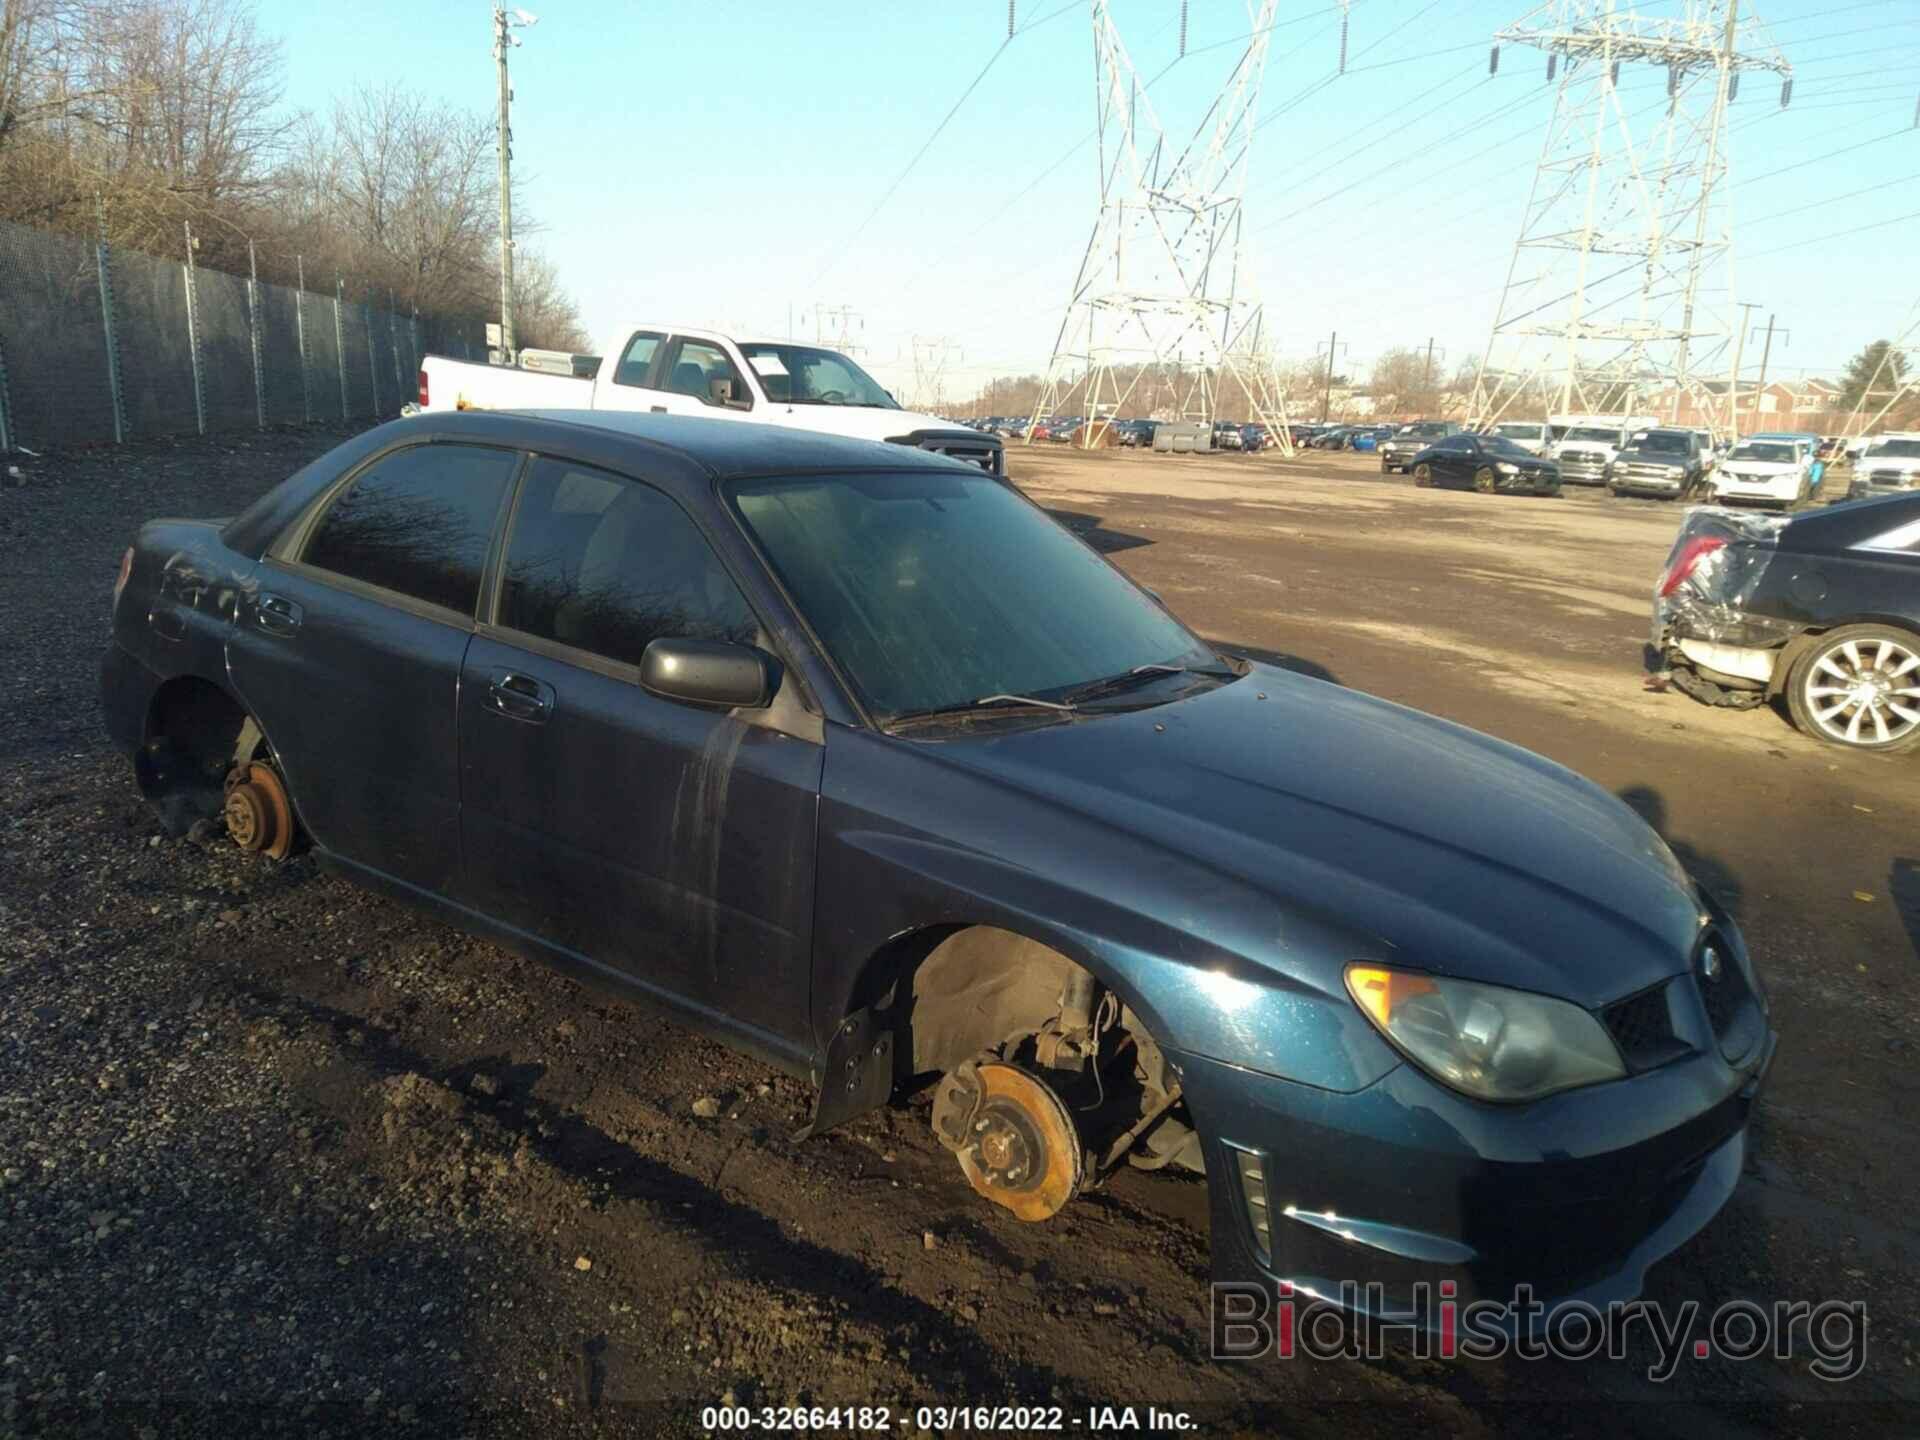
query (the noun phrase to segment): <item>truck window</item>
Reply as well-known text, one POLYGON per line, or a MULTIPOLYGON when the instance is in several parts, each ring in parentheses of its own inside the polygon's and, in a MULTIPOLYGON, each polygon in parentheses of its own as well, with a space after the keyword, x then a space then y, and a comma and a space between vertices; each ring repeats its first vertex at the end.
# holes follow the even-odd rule
POLYGON ((710 398, 709 382, 717 378, 731 381, 733 401, 746 407, 751 405, 751 394, 738 371, 724 351, 712 343, 688 339, 679 342, 664 388, 671 392, 691 396, 707 403, 710 398))
POLYGON ((628 343, 616 367, 613 379, 616 384, 640 387, 647 386, 656 353, 664 337, 660 334, 651 332, 637 332, 628 343))

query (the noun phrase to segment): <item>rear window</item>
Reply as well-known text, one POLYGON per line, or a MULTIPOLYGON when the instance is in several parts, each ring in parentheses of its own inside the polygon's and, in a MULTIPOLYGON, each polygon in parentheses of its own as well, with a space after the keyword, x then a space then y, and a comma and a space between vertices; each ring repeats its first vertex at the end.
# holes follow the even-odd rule
POLYGON ((493 528, 519 457, 515 452, 461 444, 432 444, 413 447, 384 456, 352 481, 329 506, 306 543, 301 559, 305 564, 469 616, 474 613, 493 528))

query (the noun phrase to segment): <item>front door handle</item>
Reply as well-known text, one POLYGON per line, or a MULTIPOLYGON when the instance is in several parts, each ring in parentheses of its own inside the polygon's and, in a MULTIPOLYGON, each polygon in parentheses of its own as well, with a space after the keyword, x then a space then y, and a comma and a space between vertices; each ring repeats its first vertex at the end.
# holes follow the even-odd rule
POLYGON ((511 670, 498 669, 491 672, 486 699, 488 707, 505 717, 529 723, 544 723, 552 713, 554 700, 552 687, 534 678, 511 670))
POLYGON ((303 609, 298 603, 276 595, 263 593, 257 599, 255 611, 256 625, 269 633, 282 636, 291 636, 299 629, 303 616, 303 609))

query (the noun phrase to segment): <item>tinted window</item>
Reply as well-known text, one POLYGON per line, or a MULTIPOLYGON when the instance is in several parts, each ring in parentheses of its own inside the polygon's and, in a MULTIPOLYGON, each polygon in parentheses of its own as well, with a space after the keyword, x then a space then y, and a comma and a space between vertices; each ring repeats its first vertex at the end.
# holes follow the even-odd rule
POLYGON ((1095 553, 1006 485, 986 476, 917 473, 741 481, 733 491, 737 510, 820 638, 872 710, 885 718, 911 711, 962 706, 995 694, 1039 696, 1157 664, 1217 665, 1217 661, 1194 636, 1095 553))
POLYGON ((635 334, 626 347, 616 368, 614 379, 617 384, 636 386, 646 386, 655 355, 663 338, 659 333, 641 332, 635 334))
POLYGON ((707 400, 710 394, 709 381, 715 379, 728 379, 733 384, 732 397, 736 402, 749 400, 749 393, 737 370, 725 353, 716 346, 705 342, 686 340, 681 343, 664 388, 670 391, 707 400))
POLYGON ((1504 435, 1480 436, 1480 447, 1490 453, 1512 455, 1531 460, 1535 458, 1531 453, 1504 435))
POLYGON ((660 636, 752 643, 758 628, 746 602, 700 532, 673 501, 649 487, 557 461, 540 460, 530 472, 512 523, 497 619, 500 625, 582 649, 609 659, 637 665, 649 641, 660 636))
POLYGON ((519 457, 515 452, 452 444, 415 446, 384 457, 359 476, 331 504, 304 548, 304 563, 469 615, 474 611, 495 518, 519 457))

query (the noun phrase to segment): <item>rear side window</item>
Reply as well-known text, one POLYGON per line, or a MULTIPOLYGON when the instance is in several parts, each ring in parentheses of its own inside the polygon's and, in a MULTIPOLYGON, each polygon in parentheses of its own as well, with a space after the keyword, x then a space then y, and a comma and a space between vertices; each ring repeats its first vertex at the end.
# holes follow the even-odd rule
POLYGON ((647 386, 655 355, 664 337, 660 334, 651 332, 638 332, 629 341, 616 367, 613 383, 630 386, 647 386))
POLYGON ((550 459, 535 464, 522 491, 508 542, 497 621, 501 626, 636 666, 650 640, 663 637, 754 643, 759 629, 749 606, 703 536, 674 501, 648 486, 550 459))
POLYGON ((411 447, 384 457, 356 478, 330 505, 307 542, 301 559, 308 565, 468 615, 473 615, 495 521, 519 457, 515 452, 460 444, 434 444, 411 447))

